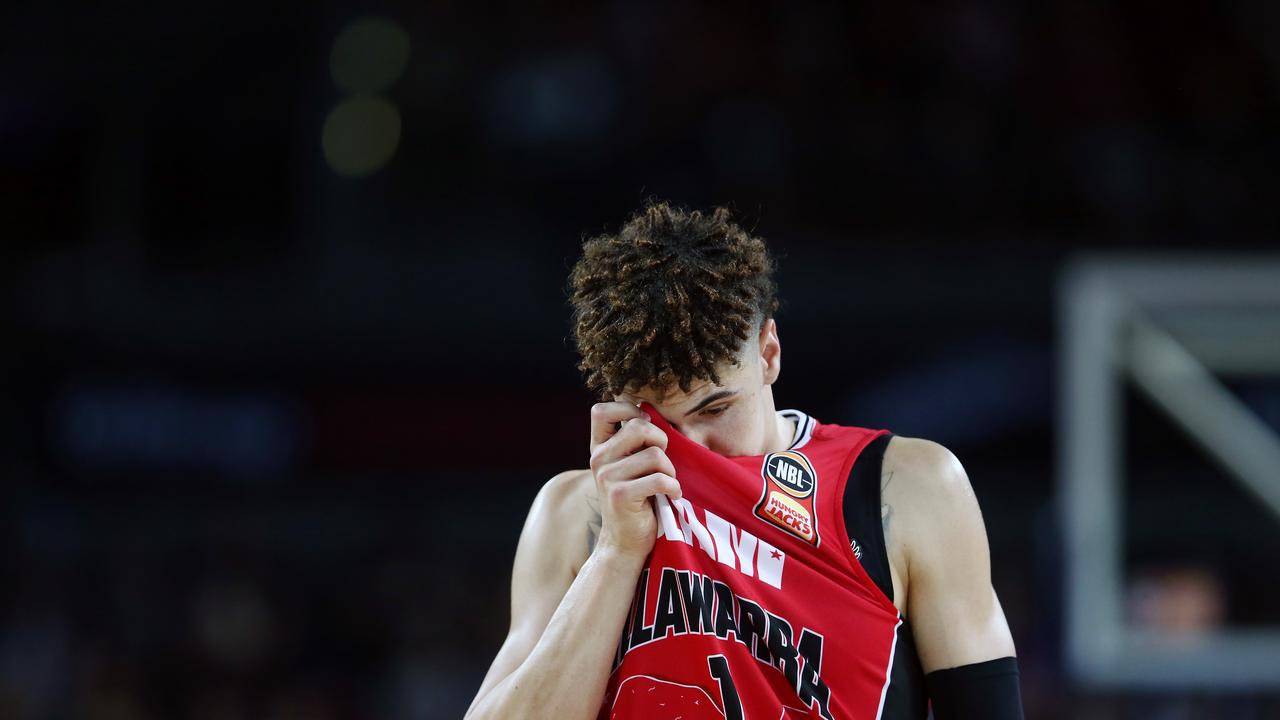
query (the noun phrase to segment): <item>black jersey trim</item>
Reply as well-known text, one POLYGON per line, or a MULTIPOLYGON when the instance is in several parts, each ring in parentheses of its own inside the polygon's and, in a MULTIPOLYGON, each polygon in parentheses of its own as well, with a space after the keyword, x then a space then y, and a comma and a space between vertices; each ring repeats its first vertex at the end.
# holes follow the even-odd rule
POLYGON ((860 561, 872 581, 891 602, 895 601, 890 568, 884 538, 881 514, 880 485, 884 454, 893 435, 887 433, 873 439, 862 451, 855 462, 845 486, 842 500, 845 529, 849 541, 858 543, 862 551, 860 561))
MULTIPOLYGON (((860 544, 861 556, 853 561, 860 563, 870 579, 891 603, 894 599, 892 578, 884 536, 881 512, 881 481, 884 454, 894 435, 887 433, 874 438, 860 453, 849 473, 841 499, 846 540, 860 544)), ((899 613, 899 622, 895 629, 894 647, 884 688, 878 720, 925 720, 929 711, 923 671, 909 621, 899 613)))

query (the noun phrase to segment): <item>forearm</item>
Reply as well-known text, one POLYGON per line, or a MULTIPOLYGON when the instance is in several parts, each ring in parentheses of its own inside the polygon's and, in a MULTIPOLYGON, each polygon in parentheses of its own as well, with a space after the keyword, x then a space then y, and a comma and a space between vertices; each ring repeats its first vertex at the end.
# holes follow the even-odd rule
POLYGON ((589 720, 597 716, 618 642, 633 596, 644 558, 614 552, 600 546, 588 559, 569 588, 534 648, 520 666, 479 700, 467 715, 467 720, 487 720, 491 718, 557 718, 589 720))

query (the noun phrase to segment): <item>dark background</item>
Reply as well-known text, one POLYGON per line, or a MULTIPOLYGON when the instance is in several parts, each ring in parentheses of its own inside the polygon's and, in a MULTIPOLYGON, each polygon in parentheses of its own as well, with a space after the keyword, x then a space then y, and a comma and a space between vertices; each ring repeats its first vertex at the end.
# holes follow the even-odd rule
MULTIPOLYGON (((835 4, 563 3, 506 6, 470 3, 206 3, 96 7, 54 1, 0 11, 0 211, 7 334, 0 562, 0 718, 458 718, 465 710, 506 631, 510 563, 528 502, 552 473, 586 465, 587 395, 576 369, 563 285, 583 237, 615 228, 650 196, 700 208, 725 203, 778 253, 785 369, 775 397, 826 421, 888 428, 941 441, 962 458, 985 510, 997 587, 1019 648, 1029 718, 1280 718, 1280 695, 1199 689, 1097 690, 1074 683, 1062 663, 1060 534, 1055 518, 1056 282, 1069 259, 1090 252, 1199 255, 1275 249, 1280 208, 1280 4, 1052 2, 891 3, 862 9, 835 4), (408 61, 372 89, 344 80, 340 33, 370 15, 408 37, 408 61), (398 141, 384 166, 337 172, 322 140, 330 115, 356 95, 372 95, 384 113, 353 129, 357 157, 389 136, 398 141)), ((1204 489, 1221 474, 1135 396, 1129 422, 1133 567, 1191 553, 1226 590, 1229 623, 1280 623, 1274 583, 1280 532, 1228 482, 1204 489), (1158 544, 1171 498, 1200 539, 1186 548, 1158 544), (1221 537, 1226 524, 1253 529, 1235 540, 1221 537)), ((1280 390, 1259 380, 1247 392, 1271 423, 1280 427, 1280 390)))

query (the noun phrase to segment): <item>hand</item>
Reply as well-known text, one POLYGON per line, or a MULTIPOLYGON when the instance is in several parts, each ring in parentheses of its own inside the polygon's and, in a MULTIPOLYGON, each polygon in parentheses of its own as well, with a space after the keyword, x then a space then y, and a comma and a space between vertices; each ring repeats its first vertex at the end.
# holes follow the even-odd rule
POLYGON ((627 554, 648 555, 656 540, 657 524, 651 497, 662 492, 675 499, 682 495, 673 465, 666 455, 667 437, 640 408, 624 402, 608 402, 595 404, 591 411, 591 469, 594 476, 602 523, 599 546, 612 548, 627 554))

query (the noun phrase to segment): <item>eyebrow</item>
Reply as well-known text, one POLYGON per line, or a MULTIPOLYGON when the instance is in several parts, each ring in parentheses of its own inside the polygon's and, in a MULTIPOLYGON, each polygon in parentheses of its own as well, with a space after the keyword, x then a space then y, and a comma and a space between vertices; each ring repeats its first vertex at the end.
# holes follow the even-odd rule
POLYGON ((698 403, 696 406, 684 413, 684 418, 697 412, 713 402, 736 394, 737 390, 729 390, 728 389, 718 391, 708 396, 698 403))

